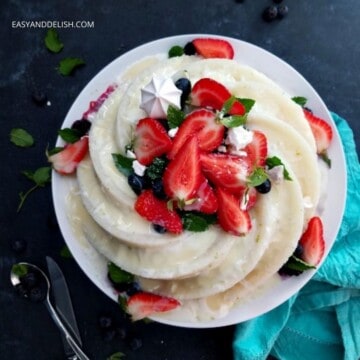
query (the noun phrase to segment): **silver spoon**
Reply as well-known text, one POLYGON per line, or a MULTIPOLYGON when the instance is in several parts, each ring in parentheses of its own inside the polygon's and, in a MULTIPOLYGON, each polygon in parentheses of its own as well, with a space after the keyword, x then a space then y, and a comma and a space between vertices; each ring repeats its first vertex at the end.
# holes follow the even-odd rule
MULTIPOLYGON (((46 296, 41 299, 41 300, 45 305, 52 318, 57 326, 64 335, 70 346, 76 355, 78 357, 72 358, 75 360, 89 360, 89 359, 78 345, 66 328, 53 307, 50 301, 49 295, 50 293, 50 281, 46 275, 41 269, 34 265, 29 263, 22 262, 17 264, 17 265, 21 266, 29 271, 30 270, 42 276, 44 284, 46 285, 46 296)), ((10 274, 10 279, 13 286, 16 287, 21 284, 21 280, 19 274, 13 271, 15 268, 13 267, 10 274)), ((22 296, 28 297, 27 293, 22 296)))

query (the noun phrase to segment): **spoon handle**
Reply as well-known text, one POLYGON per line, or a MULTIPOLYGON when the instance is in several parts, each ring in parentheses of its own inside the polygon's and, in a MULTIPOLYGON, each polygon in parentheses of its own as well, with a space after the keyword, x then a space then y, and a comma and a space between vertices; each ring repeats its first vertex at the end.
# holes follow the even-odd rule
POLYGON ((61 320, 53 307, 50 302, 49 298, 47 298, 45 302, 45 304, 49 312, 55 323, 60 330, 64 335, 70 346, 74 352, 77 356, 79 360, 89 360, 89 359, 76 342, 70 334, 61 320))

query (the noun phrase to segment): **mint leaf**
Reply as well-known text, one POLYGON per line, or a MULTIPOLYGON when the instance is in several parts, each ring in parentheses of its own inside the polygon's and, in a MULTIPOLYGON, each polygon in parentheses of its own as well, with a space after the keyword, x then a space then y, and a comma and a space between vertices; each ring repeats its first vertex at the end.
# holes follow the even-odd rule
POLYGON ((207 230, 209 226, 210 225, 215 223, 217 218, 216 219, 216 215, 209 215, 200 213, 190 212, 183 212, 181 215, 182 220, 184 229, 187 230, 195 232, 202 232, 207 230))
POLYGON ((304 107, 305 106, 307 102, 307 98, 299 96, 295 96, 297 97, 292 97, 292 100, 296 103, 302 107, 304 107))
POLYGON ((46 153, 48 157, 56 154, 60 152, 65 148, 63 147, 56 147, 52 149, 46 151, 46 153))
POLYGON ((228 116, 224 116, 220 121, 225 127, 230 128, 237 127, 245 124, 246 122, 246 116, 244 115, 232 115, 228 116))
POLYGON ((69 76, 74 70, 76 68, 80 66, 85 65, 85 61, 83 59, 79 58, 67 57, 69 58, 64 58, 64 59, 60 61, 58 69, 59 73, 64 76, 69 76))
POLYGON ((108 357, 107 360, 120 360, 124 358, 125 356, 125 354, 121 352, 117 352, 113 354, 108 357))
POLYGON ((60 41, 59 36, 56 30, 57 29, 52 28, 48 30, 44 40, 46 46, 48 50, 54 53, 58 53, 62 50, 64 46, 62 42, 60 41))
POLYGON ((285 264, 284 266, 285 268, 294 270, 299 271, 305 271, 311 269, 315 269, 316 267, 306 262, 299 258, 294 255, 292 255, 285 264))
POLYGON ((168 108, 167 113, 167 120, 170 128, 174 128, 179 127, 184 120, 185 118, 185 113, 182 111, 173 106, 170 105, 168 108))
POLYGON ((28 270, 28 269, 27 265, 19 263, 13 265, 11 271, 12 272, 19 277, 21 277, 27 274, 28 270))
POLYGON ((268 176, 264 168, 258 167, 253 170, 253 171, 249 176, 247 179, 247 183, 249 187, 250 186, 255 187, 264 183, 268 177, 268 176))
POLYGON ((124 156, 120 154, 112 154, 113 160, 118 170, 127 177, 132 173, 133 173, 133 170, 132 166, 134 159, 131 159, 124 156))
POLYGON ((108 269, 108 274, 110 278, 113 282, 118 284, 125 283, 132 283, 134 280, 134 275, 123 270, 112 262, 109 262, 107 267, 108 269))
POLYGON ((292 178, 290 176, 288 171, 285 166, 281 160, 281 159, 276 156, 271 157, 266 159, 266 164, 270 170, 271 169, 274 168, 274 167, 282 165, 283 167, 283 174, 285 179, 291 181, 292 181, 292 178))
POLYGON ((224 104, 218 115, 218 119, 225 127, 230 128, 237 127, 245 124, 247 119, 248 114, 255 103, 255 100, 244 98, 238 98, 231 96, 224 104), (245 114, 241 115, 227 115, 230 110, 235 102, 235 101, 239 101, 244 105, 245 109, 245 114))
POLYGON ((60 256, 64 258, 73 258, 72 254, 67 246, 68 245, 64 245, 60 252, 60 256))
POLYGON ((247 98, 237 98, 237 100, 243 104, 245 108, 245 113, 248 114, 254 105, 255 104, 255 100, 247 98))
POLYGON ((151 180, 155 180, 162 177, 163 174, 168 163, 168 161, 166 159, 157 157, 153 161, 147 168, 146 170, 146 174, 151 180))
POLYGON ((118 297, 118 303, 121 309, 125 312, 127 312, 127 300, 125 296, 120 294, 118 297))
POLYGON ((34 140, 31 134, 29 134, 26 130, 19 128, 15 128, 11 130, 10 135, 10 141, 17 146, 22 147, 30 147, 34 145, 34 140))
POLYGON ((169 58, 181 56, 184 54, 184 49, 180 46, 176 45, 172 47, 171 47, 168 53, 169 58))
POLYGON ((65 129, 58 130, 58 135, 67 143, 74 143, 78 141, 81 137, 80 132, 75 129, 67 128, 63 128, 65 129))
POLYGON ((319 157, 326 163, 329 168, 331 168, 331 159, 329 158, 326 150, 323 151, 323 152, 319 154, 319 157))

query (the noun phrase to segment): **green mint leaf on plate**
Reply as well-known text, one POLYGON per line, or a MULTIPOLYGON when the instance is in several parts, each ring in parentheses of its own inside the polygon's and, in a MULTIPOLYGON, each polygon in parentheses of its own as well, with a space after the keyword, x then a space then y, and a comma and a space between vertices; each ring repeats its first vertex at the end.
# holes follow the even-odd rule
POLYGON ((78 141, 81 137, 79 131, 78 131, 75 129, 68 128, 64 128, 60 130, 58 130, 58 135, 67 143, 74 143, 78 141))
POLYGON ((230 128, 237 127, 245 124, 246 122, 246 117, 243 115, 232 115, 228 116, 224 116, 220 121, 225 127, 230 128))
POLYGON ((326 163, 329 168, 331 168, 331 160, 328 155, 326 150, 324 151, 323 152, 319 154, 319 157, 326 163))
POLYGON ((73 258, 73 256, 69 249, 67 245, 64 245, 60 251, 60 256, 64 258, 73 258))
POLYGON ((28 269, 27 265, 19 263, 20 264, 14 264, 11 271, 16 275, 19 277, 21 277, 27 274, 28 270, 28 269))
POLYGON ((127 301, 126 296, 125 296, 121 294, 119 294, 118 299, 118 303, 121 309, 125 312, 127 312, 127 301))
POLYGON ((266 164, 269 169, 271 169, 277 166, 283 165, 283 174, 285 179, 291 181, 292 181, 292 178, 290 176, 288 171, 285 166, 281 160, 281 159, 276 156, 274 156, 266 159, 266 164))
POLYGON ((108 357, 107 360, 120 360, 124 358, 125 356, 125 354, 121 352, 117 352, 113 354, 108 357))
POLYGON ((118 170, 127 177, 133 172, 132 164, 135 159, 128 158, 124 156, 121 154, 112 154, 113 160, 118 170))
POLYGON ((171 47, 169 51, 168 52, 168 56, 169 58, 181 56, 184 54, 184 49, 180 46, 176 45, 172 47, 171 47))
POLYGON ((29 134, 26 130, 19 128, 15 128, 11 130, 10 135, 10 141, 14 144, 19 147, 30 147, 34 145, 34 140, 31 134, 29 134))
POLYGON ((315 269, 316 267, 312 265, 293 255, 292 255, 285 264, 284 267, 288 269, 299 271, 305 271, 311 269, 315 269))
POLYGON ((46 46, 48 50, 54 53, 58 53, 62 50, 64 46, 62 42, 61 42, 58 34, 56 30, 57 29, 52 28, 47 31, 44 41, 46 46))
POLYGON ((258 167, 254 169, 252 173, 248 176, 247 181, 248 186, 250 186, 255 187, 264 183, 268 177, 268 176, 264 168, 260 167, 258 167))
POLYGON ((216 215, 209 215, 200 213, 190 212, 183 212, 181 215, 182 220, 184 229, 187 230, 195 232, 202 232, 207 230, 209 226, 210 225, 215 223, 216 221, 216 215))
POLYGON ((249 113, 255 103, 255 100, 244 98, 238 98, 231 96, 224 104, 218 115, 219 120, 225 127, 230 128, 237 127, 245 124, 249 113), (239 101, 244 105, 245 109, 245 113, 242 115, 228 115, 228 113, 232 107, 235 101, 239 101))
POLYGON ((297 97, 292 97, 292 100, 296 103, 302 107, 304 107, 305 106, 307 102, 307 98, 299 96, 295 96, 297 97))
POLYGON ((174 128, 179 127, 184 120, 185 118, 185 113, 182 111, 173 106, 170 105, 168 108, 167 113, 167 119, 169 126, 171 129, 174 128))
POLYGON ((163 174, 168 163, 168 162, 165 158, 161 158, 157 157, 153 161, 147 168, 145 172, 147 177, 151 179, 151 180, 155 180, 162 177, 163 174))
POLYGON ((108 274, 110 278, 113 282, 118 284, 127 283, 132 283, 134 280, 134 275, 123 270, 112 262, 109 262, 107 267, 108 269, 108 274))
POLYGON ((64 76, 68 76, 72 74, 72 73, 75 69, 76 68, 80 66, 85 65, 85 61, 84 60, 80 58, 68 57, 69 58, 64 58, 64 59, 60 61, 58 69, 59 73, 64 76))

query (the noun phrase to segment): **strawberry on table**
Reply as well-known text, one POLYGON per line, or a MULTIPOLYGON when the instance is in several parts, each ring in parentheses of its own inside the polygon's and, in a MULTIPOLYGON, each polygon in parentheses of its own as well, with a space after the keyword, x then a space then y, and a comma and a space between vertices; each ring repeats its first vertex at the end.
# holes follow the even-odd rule
POLYGON ((173 141, 173 145, 168 154, 168 159, 173 159, 180 149, 188 139, 194 135, 197 135, 199 148, 204 151, 211 151, 217 148, 222 143, 225 131, 225 127, 221 124, 216 122, 216 116, 214 112, 206 109, 200 109, 192 112, 187 116, 180 126, 173 141))
POLYGON ((85 136, 76 142, 71 144, 67 144, 61 151, 55 154, 48 156, 48 161, 52 163, 53 168, 60 174, 66 175, 74 173, 80 161, 84 158, 88 151, 88 136, 85 136))
POLYGON ((174 211, 169 210, 165 201, 159 199, 153 194, 152 190, 144 190, 137 199, 135 203, 135 209, 139 215, 143 217, 154 224, 159 225, 163 227, 168 231, 172 233, 177 234, 181 233, 183 230, 182 222, 180 216, 174 211))
POLYGON ((170 162, 165 170, 163 179, 164 189, 167 196, 182 203, 188 200, 194 199, 197 191, 201 184, 202 177, 199 156, 199 149, 197 137, 193 136, 182 146, 174 158, 170 162))
POLYGON ((247 179, 253 169, 253 164, 248 157, 241 157, 236 155, 217 153, 213 153, 209 154, 201 154, 200 157, 201 167, 204 174, 211 182, 217 186, 223 187, 227 189, 231 192, 238 195, 241 194, 246 186, 247 179))
MULTIPOLYGON (((216 110, 221 110, 225 102, 231 97, 231 93, 225 86, 218 82, 210 78, 202 78, 195 83, 192 90, 190 94, 191 104, 195 106, 205 107, 209 107, 216 110)), ((234 115, 245 115, 246 110, 243 104, 239 101, 235 101, 233 105, 229 111, 229 114, 234 115)))
POLYGON ((319 154, 323 154, 329 147, 333 137, 333 132, 331 126, 324 120, 316 116, 309 111, 304 109, 305 116, 309 123, 316 142, 317 152, 319 154))
POLYGON ((127 311, 131 316, 133 321, 136 321, 158 313, 173 310, 181 305, 179 301, 173 298, 158 295, 146 292, 139 292, 129 297, 127 301, 127 311))
POLYGON ((152 163, 153 159, 167 153, 171 149, 172 143, 171 139, 167 133, 167 132, 160 122, 155 119, 151 118, 144 118, 139 121, 136 127, 134 134, 134 145, 133 149, 137 159, 140 163, 144 165, 148 165, 152 163))
POLYGON ((300 240, 300 244, 302 245, 303 249, 302 259, 309 264, 315 266, 320 262, 323 256, 325 247, 325 243, 323 235, 323 225, 321 219, 316 216, 310 219, 308 223, 307 227, 300 240))
POLYGON ((254 164, 258 166, 265 166, 265 164, 268 152, 267 139, 265 135, 265 134, 260 131, 254 129, 253 134, 253 138, 250 144, 249 144, 243 149, 248 155, 254 164))
POLYGON ((233 59, 234 55, 234 50, 232 46, 228 41, 220 39, 210 38, 197 38, 192 41, 197 53, 201 55, 205 58, 218 58, 233 59))
POLYGON ((219 223, 223 230, 231 234, 241 236, 246 235, 250 231, 252 227, 250 215, 249 215, 248 211, 240 209, 240 202, 239 198, 234 195, 227 190, 220 187, 216 189, 218 201, 218 210, 217 214, 219 223))

